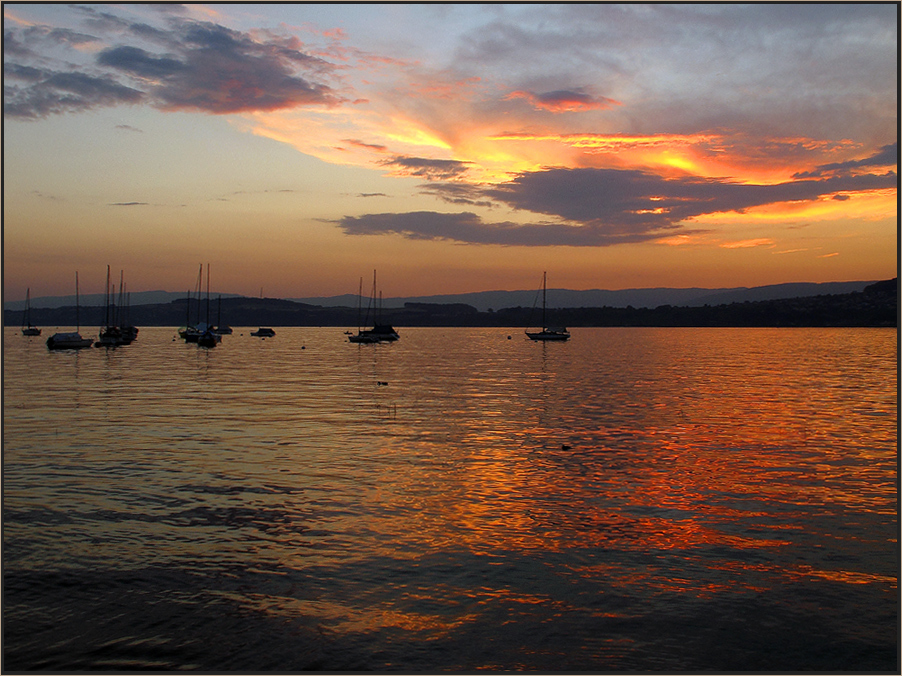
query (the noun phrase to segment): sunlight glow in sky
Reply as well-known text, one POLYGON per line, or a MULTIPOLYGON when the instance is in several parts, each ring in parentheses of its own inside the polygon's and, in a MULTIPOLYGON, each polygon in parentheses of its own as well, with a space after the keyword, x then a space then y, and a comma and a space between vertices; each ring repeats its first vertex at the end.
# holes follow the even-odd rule
POLYGON ((573 5, 322 4, 126 5, 4 4, 4 299, 72 294, 75 269, 85 293, 102 292, 107 265, 124 272, 130 290, 192 289, 198 263, 210 263, 217 292, 292 297, 356 293, 359 278, 377 268, 386 297, 536 287, 547 269, 551 286, 571 288, 712 287, 893 278, 897 263, 897 5, 888 4, 573 5))

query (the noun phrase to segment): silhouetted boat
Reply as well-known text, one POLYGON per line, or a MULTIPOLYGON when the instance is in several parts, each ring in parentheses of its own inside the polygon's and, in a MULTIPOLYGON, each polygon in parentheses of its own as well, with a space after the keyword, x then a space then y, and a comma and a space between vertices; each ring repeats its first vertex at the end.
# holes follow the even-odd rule
MULTIPOLYGON (((105 322, 99 331, 98 340, 94 343, 95 347, 114 347, 129 344, 133 338, 124 334, 120 326, 116 325, 118 320, 115 316, 117 311, 112 300, 115 292, 115 287, 111 287, 110 282, 110 267, 108 264, 106 292, 105 322)), ((121 294, 121 283, 120 285, 120 296, 121 294)))
POLYGON ((233 332, 232 328, 228 326, 223 326, 221 322, 221 295, 218 298, 218 308, 217 325, 211 329, 214 334, 221 335, 231 335, 233 332))
MULTIPOLYGON (((358 331, 357 335, 349 335, 349 342, 368 344, 397 341, 400 337, 396 330, 389 324, 378 324, 378 306, 376 303, 376 272, 374 269, 374 276, 373 287, 370 300, 367 310, 367 320, 369 313, 369 308, 374 307, 374 324, 372 329, 360 329, 360 315, 362 303, 362 279, 361 277, 360 288, 358 296, 358 331)), ((363 324, 367 323, 365 319, 363 324)))
POLYGON ((272 328, 262 327, 256 331, 250 333, 251 336, 260 337, 275 337, 275 332, 272 328))
POLYGON ((178 335, 187 343, 196 343, 198 339, 208 327, 205 325, 201 327, 200 316, 200 300, 202 285, 203 264, 200 264, 198 276, 195 288, 197 296, 197 307, 196 320, 192 325, 191 320, 191 304, 192 294, 188 290, 186 306, 186 325, 178 329, 178 335))
POLYGON ((214 331, 214 327, 209 323, 210 315, 210 265, 208 262, 207 269, 206 296, 206 322, 198 324, 196 328, 201 332, 197 339, 198 345, 204 347, 215 347, 217 343, 221 342, 222 336, 214 331))
POLYGON ((48 349, 78 349, 91 347, 93 340, 92 338, 83 338, 80 333, 79 289, 78 288, 78 274, 76 270, 76 332, 62 332, 54 334, 47 339, 47 345, 48 349))
POLYGON ((32 325, 31 323, 30 292, 30 288, 27 289, 25 310, 23 316, 22 332, 23 336, 39 336, 41 333, 41 329, 32 325))
POLYGON ((221 341, 221 336, 215 333, 212 329, 208 329, 201 334, 197 339, 198 346, 205 347, 215 347, 217 343, 221 341))
POLYGON ((565 341, 570 338, 570 334, 565 327, 548 327, 546 324, 547 273, 543 273, 543 277, 542 298, 543 302, 542 307, 542 330, 538 332, 531 332, 527 329, 526 334, 532 341, 565 341))
POLYGON ((119 313, 121 316, 124 308, 125 312, 125 317, 120 316, 120 323, 119 327, 124 340, 128 343, 134 341, 137 337, 139 330, 138 328, 130 324, 130 293, 125 293, 125 302, 124 307, 122 302, 125 285, 121 282, 120 291, 120 306, 119 313))

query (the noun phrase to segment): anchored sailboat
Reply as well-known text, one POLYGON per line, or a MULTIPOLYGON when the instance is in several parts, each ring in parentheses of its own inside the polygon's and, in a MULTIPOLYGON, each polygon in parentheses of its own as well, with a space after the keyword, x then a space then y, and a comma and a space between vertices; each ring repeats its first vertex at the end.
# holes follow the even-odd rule
POLYGON ((233 333, 233 329, 230 326, 222 324, 221 299, 221 294, 218 298, 218 308, 217 325, 211 330, 215 333, 221 335, 230 335, 233 333))
POLYGON ((217 343, 221 342, 222 336, 214 331, 212 326, 209 322, 210 316, 210 265, 208 262, 207 269, 206 296, 206 321, 197 325, 196 328, 201 332, 196 341, 199 346, 204 347, 215 347, 217 343))
POLYGON ((39 336, 41 333, 41 329, 32 325, 31 321, 30 294, 30 288, 28 288, 26 295, 26 304, 23 316, 22 332, 23 336, 39 336))
POLYGON ((82 338, 80 332, 79 300, 78 273, 76 270, 76 332, 63 332, 54 334, 48 338, 47 343, 48 349, 78 349, 90 347, 93 343, 92 338, 82 338))
POLYGON ((376 304, 376 272, 374 269, 373 282, 373 286, 370 301, 368 305, 366 318, 364 324, 368 323, 366 319, 368 319, 370 306, 374 308, 374 323, 372 329, 360 329, 360 311, 362 303, 362 279, 361 277, 360 288, 358 299, 358 331, 357 335, 349 335, 349 342, 369 344, 383 342, 390 342, 397 341, 400 337, 396 330, 390 325, 386 324, 380 324, 378 321, 378 307, 376 304))
POLYGON ((538 332, 530 332, 527 328, 526 334, 532 341, 565 341, 570 338, 570 334, 565 327, 548 327, 546 323, 546 307, 547 285, 547 273, 543 273, 542 302, 542 330, 538 332))
POLYGON ((124 339, 120 327, 116 325, 115 310, 112 300, 115 293, 115 287, 111 288, 110 279, 110 267, 108 264, 105 297, 105 317, 104 326, 100 327, 98 339, 95 344, 95 347, 113 347, 126 344, 131 341, 124 339))

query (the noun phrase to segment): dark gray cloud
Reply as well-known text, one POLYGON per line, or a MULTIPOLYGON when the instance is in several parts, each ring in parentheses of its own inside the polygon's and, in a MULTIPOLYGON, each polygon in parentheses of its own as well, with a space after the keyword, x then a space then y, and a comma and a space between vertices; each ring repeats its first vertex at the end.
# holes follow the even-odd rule
POLYGON ((36 65, 37 59, 27 46, 26 38, 37 36, 61 46, 97 41, 94 37, 73 31, 43 27, 13 28, 5 31, 5 75, 24 83, 4 88, 5 116, 33 120, 57 113, 80 111, 96 107, 141 101, 165 110, 182 110, 221 114, 271 110, 308 105, 335 105, 343 101, 324 81, 334 68, 327 62, 306 52, 298 39, 262 32, 254 36, 215 24, 170 17, 168 32, 145 24, 128 22, 109 12, 101 12, 92 7, 77 6, 89 26, 118 35, 121 43, 103 50, 97 56, 93 67, 77 67, 67 63, 56 66, 36 65))
POLYGON ((549 92, 539 93, 528 91, 515 91, 508 95, 507 99, 522 98, 530 102, 534 107, 554 112, 568 112, 592 110, 604 110, 620 103, 609 98, 592 96, 580 88, 569 90, 558 90, 549 92))
POLYGON ((692 233, 687 223, 700 216, 731 212, 743 212, 754 207, 786 202, 814 200, 828 195, 853 193, 866 190, 895 188, 897 179, 895 172, 799 180, 775 185, 753 185, 694 178, 672 179, 637 170, 589 169, 550 169, 544 171, 522 174, 510 182, 493 186, 466 186, 458 183, 427 185, 432 194, 445 195, 448 202, 475 204, 481 200, 489 200, 521 210, 550 217, 548 221, 523 224, 508 222, 487 222, 472 212, 449 214, 436 212, 384 213, 342 218, 338 225, 348 234, 397 234, 410 239, 442 239, 468 243, 528 246, 603 246, 649 240, 667 235, 692 233))
POLYGON ((447 180, 461 177, 468 171, 470 163, 461 161, 398 156, 393 158, 384 160, 378 163, 383 166, 391 167, 399 174, 424 178, 431 180, 447 180))
MULTIPOLYGON (((123 85, 108 76, 96 76, 75 72, 56 72, 40 71, 10 64, 19 80, 26 71, 28 86, 4 84, 4 115, 12 118, 37 119, 52 114, 85 111, 96 107, 138 103, 144 101, 144 94, 140 91, 123 85)), ((10 72, 5 64, 4 73, 9 76, 10 72)))
POLYGON ((427 211, 417 212, 369 214, 357 217, 345 217, 338 222, 341 229, 348 235, 374 235, 397 234, 409 239, 424 240, 446 240, 472 244, 488 244, 514 246, 604 246, 622 243, 643 241, 658 236, 647 233, 611 233, 594 225, 584 226, 555 223, 536 223, 522 224, 511 222, 486 222, 473 212, 446 213, 427 211))
POLYGON ((9 79, 33 82, 37 82, 49 76, 46 70, 29 66, 25 66, 13 63, 5 63, 3 68, 4 72, 4 77, 9 79))
POLYGON ((151 54, 140 48, 128 46, 121 46, 103 51, 98 56, 97 60, 98 64, 111 67, 135 76, 143 78, 162 78, 176 75, 186 69, 186 64, 174 58, 162 56, 158 57, 151 54))
POLYGON ((837 163, 832 163, 819 166, 813 171, 794 174, 794 178, 815 178, 833 175, 844 175, 853 170, 894 166, 898 164, 898 142, 884 146, 875 154, 867 158, 837 163))
POLYGON ((340 100, 329 87, 295 74, 294 69, 304 66, 317 71, 326 68, 326 63, 301 51, 293 40, 275 37, 265 41, 254 40, 249 35, 211 23, 191 22, 177 22, 177 54, 155 56, 134 47, 119 47, 101 54, 102 65, 106 65, 132 76, 161 78, 158 84, 148 85, 148 92, 159 107, 169 110, 191 110, 218 114, 273 110, 301 105, 337 104, 340 100))
POLYGON ((494 205, 492 201, 485 198, 481 187, 462 182, 452 183, 427 183, 420 186, 420 192, 437 198, 447 203, 473 206, 490 207, 494 205))
POLYGON ((772 185, 753 185, 690 177, 684 178, 664 178, 653 173, 635 170, 597 169, 551 169, 522 175, 509 182, 484 189, 484 195, 518 209, 555 216, 571 221, 602 224, 613 231, 645 231, 656 228, 667 228, 698 216, 728 212, 740 212, 755 207, 783 202, 813 200, 833 193, 892 188, 896 186, 896 173, 833 177, 824 179, 807 179, 772 185))

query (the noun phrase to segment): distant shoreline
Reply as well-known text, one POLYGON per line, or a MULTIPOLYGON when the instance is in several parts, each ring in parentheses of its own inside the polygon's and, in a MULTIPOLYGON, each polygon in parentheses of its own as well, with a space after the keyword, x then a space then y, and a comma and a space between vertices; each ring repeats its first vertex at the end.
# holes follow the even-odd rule
MULTIPOLYGON (((639 327, 730 327, 820 327, 898 327, 898 280, 893 279, 872 284, 857 292, 696 306, 661 305, 654 308, 614 307, 548 308, 545 324, 572 327, 634 326, 639 327)), ((372 324, 372 313, 364 321, 356 308, 320 306, 279 299, 235 297, 221 300, 221 323, 233 326, 329 326, 356 327, 359 322, 372 324)), ((464 303, 430 303, 408 302, 401 308, 387 308, 380 311, 379 322, 400 326, 516 327, 538 326, 542 318, 535 308, 519 306, 483 311, 464 303)), ((138 326, 184 326, 188 319, 218 323, 219 303, 211 303, 211 314, 206 316, 206 305, 181 298, 172 302, 132 306, 127 309, 128 323, 138 326)), ((59 308, 31 308, 31 322, 38 326, 67 326, 76 324, 76 307, 68 306, 59 308)), ((101 326, 104 322, 104 308, 81 306, 79 318, 80 326, 101 326)), ((9 328, 22 325, 23 311, 4 310, 4 325, 9 328)))

